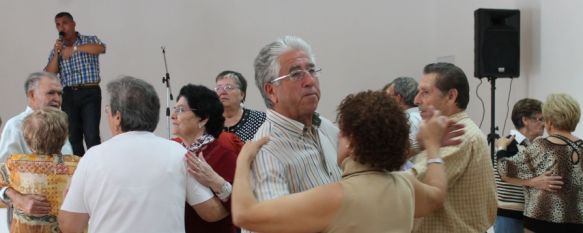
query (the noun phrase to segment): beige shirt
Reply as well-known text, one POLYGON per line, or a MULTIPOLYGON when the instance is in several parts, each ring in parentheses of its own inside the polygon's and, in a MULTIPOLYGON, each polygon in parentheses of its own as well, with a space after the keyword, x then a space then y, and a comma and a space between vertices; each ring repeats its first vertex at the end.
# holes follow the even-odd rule
POLYGON ((392 232, 396 233, 411 232, 413 226, 414 208, 414 190, 412 185, 406 177, 400 172, 387 172, 371 169, 367 166, 354 161, 351 157, 344 160, 342 165, 344 173, 341 183, 344 195, 341 206, 336 216, 328 227, 324 232, 329 233, 387 233, 392 232))
MULTIPOLYGON (((494 222, 497 208, 494 177, 491 158, 485 136, 465 112, 459 112, 448 117, 458 123, 465 125, 465 133, 462 137, 463 142, 459 145, 441 148, 441 155, 445 162, 445 166, 448 183, 448 191, 444 207, 425 217, 415 220, 414 232, 419 233, 423 232, 440 233, 484 233, 494 222)), ((424 178, 426 170, 426 156, 425 151, 418 155, 418 162, 412 170, 420 180, 424 178)))

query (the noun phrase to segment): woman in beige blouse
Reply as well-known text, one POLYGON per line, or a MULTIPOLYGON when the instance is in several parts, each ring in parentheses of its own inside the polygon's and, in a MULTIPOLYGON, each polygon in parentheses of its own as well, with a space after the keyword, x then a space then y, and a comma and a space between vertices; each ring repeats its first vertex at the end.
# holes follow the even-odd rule
POLYGON ((423 182, 418 181, 414 176, 398 171, 406 160, 409 147, 408 133, 409 128, 405 114, 391 98, 380 92, 366 91, 346 97, 338 108, 338 120, 340 131, 338 146, 338 164, 343 168, 343 177, 340 182, 322 186, 306 191, 258 203, 250 186, 250 165, 260 146, 269 140, 265 138, 247 144, 239 155, 235 179, 232 214, 235 224, 247 230, 262 232, 411 232, 414 218, 423 216, 440 207, 444 202, 447 184, 443 164, 439 154, 439 149, 443 141, 450 144, 460 143, 450 139, 461 134, 460 126, 449 123, 446 118, 437 113, 421 127, 419 135, 428 153, 428 174, 423 182))

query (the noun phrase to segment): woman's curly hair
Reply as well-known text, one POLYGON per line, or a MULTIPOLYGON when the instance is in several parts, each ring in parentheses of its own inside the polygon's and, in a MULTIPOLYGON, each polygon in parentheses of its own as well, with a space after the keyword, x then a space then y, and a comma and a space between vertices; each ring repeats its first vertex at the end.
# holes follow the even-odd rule
POLYGON ((348 95, 337 108, 338 114, 337 119, 342 135, 348 138, 352 146, 355 159, 359 162, 371 166, 372 168, 390 171, 399 170, 406 161, 410 144, 409 139, 409 124, 406 116, 404 112, 396 102, 389 96, 382 92, 369 90, 355 94, 348 95))

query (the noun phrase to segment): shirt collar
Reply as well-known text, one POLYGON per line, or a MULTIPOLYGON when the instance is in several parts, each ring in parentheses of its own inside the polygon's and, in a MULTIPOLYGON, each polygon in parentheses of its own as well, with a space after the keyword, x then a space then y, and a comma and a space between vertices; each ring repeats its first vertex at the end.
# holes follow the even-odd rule
POLYGON ((409 108, 405 110, 406 113, 419 112, 419 108, 417 107, 412 107, 414 108, 409 108))
POLYGON ((528 139, 522 134, 517 130, 513 129, 511 130, 510 131, 510 135, 514 135, 516 137, 514 138, 518 144, 521 144, 524 140, 528 141, 528 139))
POLYGON ((461 112, 455 113, 453 114, 448 117, 450 119, 454 121, 454 122, 458 122, 463 119, 468 118, 469 118, 468 114, 464 111, 459 111, 461 112))
MULTIPOLYGON (((267 118, 272 120, 275 123, 281 125, 287 129, 300 135, 302 135, 304 132, 309 130, 307 127, 306 129, 304 124, 298 121, 292 119, 281 114, 277 112, 272 109, 268 109, 266 113, 267 114, 267 118)), ((316 129, 321 125, 321 120, 318 113, 314 112, 314 114, 312 118, 312 127, 316 129)))
POLYGON ((24 112, 28 113, 32 113, 33 111, 33 109, 29 106, 27 106, 24 112))

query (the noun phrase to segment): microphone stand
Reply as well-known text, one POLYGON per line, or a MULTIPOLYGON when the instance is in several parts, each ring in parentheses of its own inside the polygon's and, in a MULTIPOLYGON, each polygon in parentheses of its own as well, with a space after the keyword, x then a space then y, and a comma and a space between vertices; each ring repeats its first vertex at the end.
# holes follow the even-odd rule
POLYGON ((165 76, 162 77, 162 83, 166 84, 166 117, 167 135, 170 140, 170 109, 169 105, 171 100, 173 100, 173 96, 171 91, 170 82, 170 76, 168 70, 166 57, 165 50, 165 46, 161 46, 162 51, 164 60, 165 70, 166 71, 165 76))

